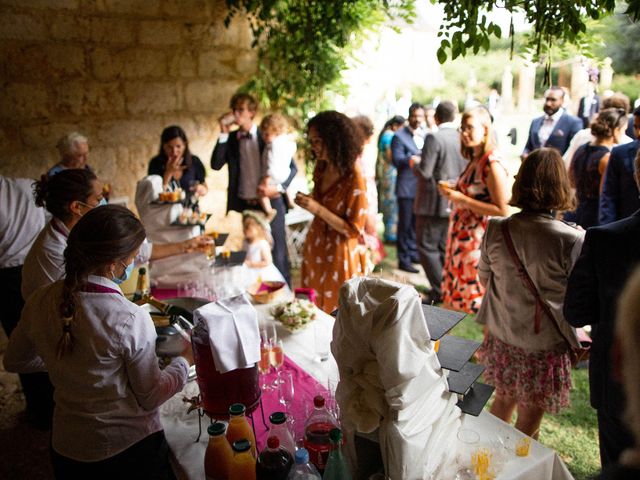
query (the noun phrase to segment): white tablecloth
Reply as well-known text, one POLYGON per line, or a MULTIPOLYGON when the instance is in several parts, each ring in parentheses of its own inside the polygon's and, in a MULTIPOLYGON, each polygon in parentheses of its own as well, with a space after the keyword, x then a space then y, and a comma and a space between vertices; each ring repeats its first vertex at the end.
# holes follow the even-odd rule
MULTIPOLYGON (((208 418, 202 418, 203 432, 198 443, 194 442, 198 434, 198 416, 196 411, 186 415, 187 405, 182 402, 182 398, 197 395, 198 389, 196 381, 188 382, 182 393, 176 395, 161 408, 161 416, 167 439, 171 449, 174 468, 179 479, 204 479, 203 459, 208 439, 205 429, 208 424, 208 418)), ((326 349, 328 352, 334 318, 320 311, 314 323, 305 330, 295 333, 290 333, 270 318, 268 305, 257 305, 258 316, 262 324, 276 323, 279 338, 283 340, 285 353, 295 362, 322 384, 326 385, 329 378, 338 378, 338 368, 330 353, 327 361, 318 361, 316 351, 326 349)), ((573 478, 562 461, 555 452, 532 440, 529 457, 511 456, 496 480, 569 480, 573 478)), ((472 429, 480 435, 480 443, 491 443, 499 435, 513 444, 524 435, 486 411, 478 417, 464 415, 462 428, 472 429)), ((260 421, 256 415, 256 423, 260 421)))

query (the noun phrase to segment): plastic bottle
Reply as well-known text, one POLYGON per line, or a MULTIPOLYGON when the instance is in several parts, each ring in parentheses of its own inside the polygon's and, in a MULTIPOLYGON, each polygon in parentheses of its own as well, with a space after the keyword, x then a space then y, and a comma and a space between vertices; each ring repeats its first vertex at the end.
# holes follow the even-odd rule
POLYGON ((325 480, 352 480, 351 474, 342 451, 342 433, 340 429, 335 428, 330 431, 330 438, 332 445, 332 449, 328 459, 323 478, 325 480))
POLYGON ((325 406, 325 401, 323 396, 319 395, 314 398, 314 411, 309 417, 305 423, 304 436, 304 446, 308 451, 310 460, 318 469, 322 473, 325 468, 331 448, 329 433, 332 429, 338 427, 338 423, 334 416, 329 412, 325 406))
POLYGON ((293 457, 285 448, 281 446, 278 437, 274 436, 269 436, 267 440, 267 446, 260 454, 256 463, 256 480, 286 480, 293 463, 293 457))
POLYGON ((309 462, 309 456, 308 451, 304 448, 299 448, 295 454, 295 464, 290 471, 287 480, 322 480, 322 478, 315 466, 309 462))
POLYGON ((229 407, 229 413, 230 417, 226 435, 228 441, 232 446, 237 440, 247 439, 250 443, 251 449, 251 453, 255 459, 257 455, 256 452, 256 445, 255 436, 253 430, 249 424, 245 415, 245 405, 236 402, 229 407))
POLYGON ((293 458, 296 452, 294 440, 288 427, 286 414, 283 412, 274 412, 269 416, 270 426, 268 437, 275 436, 279 439, 280 445, 288 451, 293 458))
POLYGON ((234 453, 229 471, 229 480, 256 480, 256 460, 252 455, 250 450, 252 446, 251 441, 244 439, 232 443, 232 448, 234 453))
POLYGON ((205 476, 207 480, 227 480, 229 477, 229 471, 233 456, 233 451, 224 434, 226 429, 225 423, 217 422, 210 425, 207 429, 208 434, 210 435, 208 445, 205 453, 204 462, 205 476))

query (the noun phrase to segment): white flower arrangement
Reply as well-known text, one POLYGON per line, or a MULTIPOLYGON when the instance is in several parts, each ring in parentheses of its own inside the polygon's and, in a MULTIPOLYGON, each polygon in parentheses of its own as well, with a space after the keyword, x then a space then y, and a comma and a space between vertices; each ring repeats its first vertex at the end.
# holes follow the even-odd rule
POLYGON ((311 302, 305 299, 296 298, 291 301, 281 303, 275 306, 271 309, 271 313, 276 320, 282 323, 285 328, 290 331, 296 331, 304 328, 312 321, 316 318, 316 306, 311 302))

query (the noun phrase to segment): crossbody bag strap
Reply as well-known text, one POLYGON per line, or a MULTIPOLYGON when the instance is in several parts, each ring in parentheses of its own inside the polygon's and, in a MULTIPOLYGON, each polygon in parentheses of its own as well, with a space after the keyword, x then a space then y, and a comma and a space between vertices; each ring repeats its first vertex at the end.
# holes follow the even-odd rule
POLYGON ((544 311, 551 321, 551 322, 564 338, 564 336, 557 325, 550 309, 546 303, 542 300, 534 283, 525 268, 522 262, 516 252, 509 229, 508 223, 508 219, 501 222, 501 229, 510 255, 518 271, 518 275, 522 280, 525 285, 535 298, 536 302, 534 330, 537 335, 540 331, 540 327, 542 312, 544 311))

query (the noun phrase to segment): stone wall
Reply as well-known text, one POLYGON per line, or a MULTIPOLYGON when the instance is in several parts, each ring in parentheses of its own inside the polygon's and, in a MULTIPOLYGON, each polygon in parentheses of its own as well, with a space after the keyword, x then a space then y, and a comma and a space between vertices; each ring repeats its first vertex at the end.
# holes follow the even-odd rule
MULTIPOLYGON (((113 196, 128 196, 132 207, 136 180, 145 175, 149 159, 158 152, 161 129, 171 124, 180 124, 189 136, 191 150, 207 165, 218 133, 216 118, 226 110, 230 96, 256 70, 256 54, 250 47, 252 39, 246 20, 234 20, 228 29, 223 25, 226 8, 223 0, 0 0, 0 78, 3 88, 0 98, 0 174, 36 178, 58 161, 55 143, 63 134, 76 130, 88 136, 90 143, 89 162, 100 178, 113 184, 113 196)), ((208 174, 210 193, 204 201, 222 223, 226 198, 227 174, 225 170, 208 174)))

